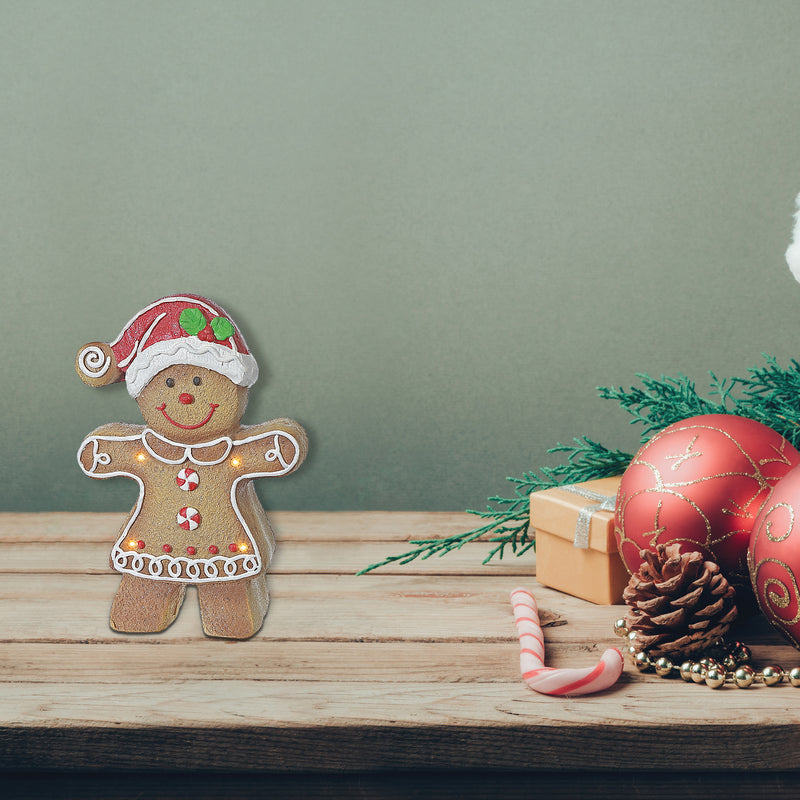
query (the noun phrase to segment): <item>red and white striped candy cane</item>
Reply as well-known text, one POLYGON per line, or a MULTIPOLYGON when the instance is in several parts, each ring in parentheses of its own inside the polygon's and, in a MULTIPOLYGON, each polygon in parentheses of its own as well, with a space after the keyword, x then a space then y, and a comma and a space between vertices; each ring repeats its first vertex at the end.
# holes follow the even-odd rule
POLYGON ((536 601, 530 592, 522 588, 517 588, 511 594, 512 607, 520 642, 520 665, 523 679, 530 688, 538 692, 549 695, 575 696, 601 691, 613 685, 622 673, 624 662, 621 652, 615 648, 609 648, 603 654, 600 661, 595 667, 581 668, 549 668, 544 666, 544 641, 536 601))

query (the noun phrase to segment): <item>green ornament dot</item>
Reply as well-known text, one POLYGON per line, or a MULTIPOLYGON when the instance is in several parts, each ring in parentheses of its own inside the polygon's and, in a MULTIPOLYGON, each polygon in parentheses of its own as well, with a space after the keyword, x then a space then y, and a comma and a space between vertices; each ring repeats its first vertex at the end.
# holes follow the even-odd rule
POLYGON ((207 323, 204 314, 197 308, 186 308, 181 313, 179 317, 179 323, 181 328, 190 335, 196 335, 206 327, 207 323))
POLYGON ((235 329, 232 323, 226 317, 215 317, 210 323, 215 337, 218 341, 222 341, 234 335, 235 329))

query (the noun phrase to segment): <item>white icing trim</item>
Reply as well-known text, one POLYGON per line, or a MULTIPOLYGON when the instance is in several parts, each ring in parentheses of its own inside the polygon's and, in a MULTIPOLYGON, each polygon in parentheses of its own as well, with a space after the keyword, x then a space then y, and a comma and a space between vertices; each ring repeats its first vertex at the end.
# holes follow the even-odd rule
MULTIPOLYGON (((99 451, 99 441, 133 441, 141 438, 140 434, 125 437, 113 436, 91 436, 84 440, 77 453, 78 463, 82 471, 90 477, 98 477, 94 473, 98 465, 107 465, 111 463, 111 455, 99 451), (85 469, 80 457, 88 442, 92 442, 93 448, 93 462, 89 470, 85 469)), ((141 511, 145 494, 144 481, 138 476, 122 470, 112 472, 103 473, 102 477, 107 478, 120 476, 129 477, 135 480, 139 486, 139 493, 136 504, 127 523, 114 546, 112 553, 116 550, 120 542, 127 538, 128 532, 141 511)))
POLYGON ((167 316, 166 312, 163 312, 157 316, 142 336, 137 340, 136 345, 132 350, 131 353, 118 363, 119 369, 124 369, 139 353, 151 335, 153 330, 162 319, 167 316))
POLYGON ((228 377, 236 385, 248 387, 253 385, 258 377, 258 367, 253 355, 238 352, 216 342, 205 342, 194 336, 157 342, 138 353, 129 366, 126 372, 126 383, 129 394, 135 399, 154 376, 167 367, 177 364, 185 364, 207 368, 228 377))
POLYGON ((220 463, 226 459, 230 453, 234 443, 229 437, 221 437, 209 442, 193 445, 187 445, 173 441, 151 429, 146 428, 141 435, 144 447, 154 458, 165 464, 172 465, 180 464, 187 460, 199 466, 212 466, 220 463), (168 459, 155 452, 147 441, 148 434, 171 446, 178 448, 183 448, 183 455, 178 459, 168 459), (216 459, 209 461, 198 460, 191 451, 214 446, 224 441, 228 445, 223 455, 216 459))
MULTIPOLYGON (((237 445, 251 442, 274 435, 274 442, 275 448, 264 454, 265 461, 270 462, 278 458, 283 468, 280 472, 248 473, 242 475, 235 479, 232 485, 230 494, 232 507, 238 519, 249 535, 249 530, 236 501, 236 490, 239 483, 243 480, 264 477, 278 477, 287 473, 297 464, 300 456, 300 450, 297 440, 289 434, 283 431, 270 431, 266 433, 233 442, 237 445), (278 436, 286 436, 294 445, 294 457, 290 463, 285 462, 280 453, 278 436), (277 451, 277 455, 271 455, 277 451)), ((271 560, 275 547, 274 543, 270 542, 270 551, 269 556, 271 560)))
POLYGON ((125 551, 115 545, 112 555, 113 567, 118 571, 155 580, 166 580, 192 584, 208 582, 217 582, 242 579, 259 574, 261 561, 257 553, 239 555, 231 557, 218 556, 207 559, 197 559, 180 556, 175 557, 167 555, 159 556, 131 551, 125 551), (238 573, 240 563, 244 571, 238 573))
POLYGON ((78 358, 78 364, 82 373, 91 378, 99 378, 106 374, 111 364, 111 359, 98 345, 89 345, 80 351, 78 358))

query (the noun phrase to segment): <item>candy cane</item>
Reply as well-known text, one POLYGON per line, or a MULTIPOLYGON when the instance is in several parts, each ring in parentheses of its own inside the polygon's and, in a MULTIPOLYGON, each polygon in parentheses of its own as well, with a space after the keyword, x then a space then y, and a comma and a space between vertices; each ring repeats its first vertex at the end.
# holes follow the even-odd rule
POLYGON ((511 593, 512 607, 520 642, 520 665, 523 679, 530 688, 541 693, 551 695, 583 695, 607 689, 617 681, 623 671, 624 661, 621 652, 615 648, 606 649, 596 667, 551 669, 544 666, 544 641, 536 601, 531 592, 519 587, 511 593))

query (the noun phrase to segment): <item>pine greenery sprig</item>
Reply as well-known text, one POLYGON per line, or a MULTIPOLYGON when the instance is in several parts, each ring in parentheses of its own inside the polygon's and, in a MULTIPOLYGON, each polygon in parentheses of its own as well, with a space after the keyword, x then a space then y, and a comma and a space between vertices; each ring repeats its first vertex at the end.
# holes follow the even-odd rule
POLYGON ((767 366, 750 368, 748 377, 732 377, 720 380, 714 373, 710 373, 710 394, 717 401, 699 396, 693 382, 685 376, 653 378, 641 372, 635 375, 642 382, 643 388, 597 387, 600 398, 615 400, 632 415, 631 424, 640 423, 644 426, 640 441, 645 442, 654 434, 671 424, 696 415, 715 413, 728 413, 753 419, 766 425, 785 437, 795 446, 800 446, 800 363, 793 359, 789 368, 781 368, 773 356, 763 355, 767 366))
POLYGON ((632 454, 617 450, 612 450, 586 437, 574 439, 572 445, 558 444, 546 452, 567 454, 566 462, 554 467, 542 467, 539 474, 532 472, 524 472, 522 478, 506 478, 517 486, 513 498, 491 497, 488 502, 508 507, 504 510, 487 505, 487 511, 467 510, 485 519, 494 519, 491 530, 495 533, 488 541, 499 543, 489 553, 482 563, 487 563, 496 556, 502 559, 506 545, 516 555, 520 555, 535 545, 535 538, 529 533, 529 496, 534 492, 560 485, 584 482, 590 480, 617 475, 623 472, 632 459, 632 454), (509 527, 508 514, 513 514, 513 520, 516 524, 509 527))
MULTIPOLYGON (((614 400, 632 416, 631 423, 643 425, 642 444, 670 424, 701 414, 733 414, 757 420, 781 434, 795 446, 800 447, 800 363, 792 359, 789 369, 782 369, 773 356, 763 355, 767 366, 750 368, 748 377, 733 377, 720 380, 711 372, 709 393, 714 399, 700 397, 692 380, 685 376, 653 378, 643 372, 635 374, 642 384, 642 388, 597 387, 600 398, 614 400)), ((497 544, 484 560, 484 564, 496 556, 501 559, 507 547, 518 556, 535 546, 535 535, 529 530, 529 497, 531 493, 556 486, 622 474, 633 456, 619 450, 610 449, 585 436, 570 445, 559 444, 546 452, 565 454, 565 462, 555 467, 542 467, 538 472, 526 472, 519 478, 507 478, 515 487, 512 497, 490 497, 485 511, 468 510, 487 522, 467 532, 443 538, 410 540, 414 548, 366 567, 358 575, 392 563, 406 564, 418 558, 423 560, 435 555, 442 556, 482 537, 497 544)))
MULTIPOLYGON (((645 427, 640 440, 644 443, 655 433, 674 423, 693 416, 716 413, 727 413, 724 401, 719 403, 700 397, 697 392, 694 382, 685 376, 653 378, 643 373, 637 373, 636 377, 642 382, 643 388, 598 387, 597 391, 601 398, 615 400, 632 415, 631 424, 640 423, 645 427)), ((712 394, 721 393, 723 398, 727 398, 729 390, 712 375, 712 394)))
POLYGON ((542 467, 539 473, 526 471, 521 478, 506 478, 515 485, 513 496, 506 498, 497 496, 489 498, 486 511, 467 510, 488 522, 469 531, 443 538, 410 540, 414 548, 404 553, 388 557, 359 571, 359 575, 392 563, 406 564, 418 558, 424 560, 434 555, 442 556, 480 538, 493 534, 488 540, 497 543, 482 563, 487 563, 496 556, 502 558, 505 548, 508 547, 519 556, 535 545, 534 537, 529 535, 529 495, 534 492, 560 485, 620 474, 631 460, 632 455, 618 450, 612 450, 586 437, 575 439, 573 445, 558 444, 547 453, 564 453, 567 457, 566 462, 554 467, 542 467))
POLYGON ((769 426, 785 437, 796 447, 800 446, 800 364, 792 358, 790 369, 781 369, 774 357, 765 355, 766 366, 750 368, 750 378, 740 379, 733 379, 741 388, 741 398, 734 401, 733 413, 749 417, 769 426))

